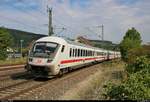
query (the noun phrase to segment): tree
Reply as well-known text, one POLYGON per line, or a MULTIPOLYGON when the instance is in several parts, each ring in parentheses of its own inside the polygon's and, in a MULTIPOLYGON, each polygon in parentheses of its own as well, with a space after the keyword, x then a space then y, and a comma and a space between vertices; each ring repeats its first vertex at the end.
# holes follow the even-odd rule
POLYGON ((22 51, 22 56, 24 57, 28 55, 29 48, 23 48, 22 51))
POLYGON ((150 58, 150 45, 143 45, 139 48, 134 48, 130 50, 129 49, 128 56, 128 64, 132 64, 136 62, 136 58, 142 56, 146 56, 149 60, 150 58))
POLYGON ((11 46, 13 42, 13 38, 6 29, 2 28, 0 28, 0 60, 2 60, 6 59, 7 55, 7 48, 11 46))
POLYGON ((123 39, 120 44, 120 49, 122 57, 123 60, 127 62, 128 60, 128 53, 131 49, 136 48, 140 48, 141 46, 141 42, 142 42, 140 34, 133 26, 131 30, 130 28, 126 33, 123 39))

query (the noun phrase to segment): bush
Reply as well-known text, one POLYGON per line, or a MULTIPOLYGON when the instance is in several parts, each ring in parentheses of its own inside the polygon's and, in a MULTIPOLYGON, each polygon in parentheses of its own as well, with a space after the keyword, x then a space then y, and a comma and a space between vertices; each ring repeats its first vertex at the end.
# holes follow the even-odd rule
POLYGON ((125 99, 124 92, 125 94, 125 89, 124 91, 125 88, 123 84, 119 85, 111 84, 113 83, 109 83, 105 86, 106 92, 107 93, 104 93, 105 96, 108 100, 108 98, 111 99, 118 99, 120 100, 123 99, 121 100, 125 99))
POLYGON ((110 98, 110 99, 114 99, 125 100, 125 99, 129 100, 133 100, 150 99, 150 79, 149 72, 144 69, 144 70, 138 72, 130 75, 128 79, 124 82, 119 85, 116 85, 111 83, 111 84, 109 83, 106 88, 106 96, 110 98))
POLYGON ((130 50, 129 50, 128 55, 127 59, 128 57, 127 62, 129 64, 131 64, 136 62, 136 58, 141 56, 145 56, 150 59, 150 45, 143 45, 142 47, 138 48, 134 48, 130 50))
POLYGON ((126 70, 128 73, 136 73, 136 72, 141 70, 144 69, 148 69, 149 71, 150 67, 150 63, 148 58, 145 57, 147 56, 140 56, 142 57, 137 57, 137 59, 133 62, 135 63, 131 63, 127 65, 126 70))
POLYGON ((106 96, 110 98, 111 99, 124 99, 122 100, 127 99, 137 100, 146 99, 150 99, 150 93, 149 95, 150 91, 150 64, 149 59, 144 56, 140 56, 142 57, 138 57, 134 63, 127 66, 126 69, 129 74, 129 76, 127 80, 123 81, 120 85, 116 85, 111 83, 108 84, 106 88, 106 96))
POLYGON ((7 56, 7 52, 6 54, 7 49, 11 44, 12 46, 13 40, 13 38, 6 29, 4 29, 0 28, 0 60, 5 60, 7 56))
POLYGON ((0 50, 0 60, 5 60, 7 56, 6 50, 0 50))

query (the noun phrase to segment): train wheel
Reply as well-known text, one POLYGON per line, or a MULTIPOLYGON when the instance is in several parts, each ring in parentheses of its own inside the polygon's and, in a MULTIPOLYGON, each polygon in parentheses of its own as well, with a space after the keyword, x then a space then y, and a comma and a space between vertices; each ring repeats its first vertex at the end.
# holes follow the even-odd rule
POLYGON ((68 67, 68 72, 71 72, 73 69, 70 67, 68 67))
POLYGON ((60 70, 58 74, 57 75, 58 79, 59 78, 63 76, 63 70, 60 70))

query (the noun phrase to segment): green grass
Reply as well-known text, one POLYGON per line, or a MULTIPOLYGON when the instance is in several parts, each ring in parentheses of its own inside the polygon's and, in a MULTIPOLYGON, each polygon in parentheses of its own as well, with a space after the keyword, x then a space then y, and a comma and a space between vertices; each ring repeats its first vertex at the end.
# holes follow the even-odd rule
POLYGON ((11 65, 21 64, 25 64, 26 62, 26 57, 24 58, 18 58, 5 60, 0 60, 0 66, 11 65))

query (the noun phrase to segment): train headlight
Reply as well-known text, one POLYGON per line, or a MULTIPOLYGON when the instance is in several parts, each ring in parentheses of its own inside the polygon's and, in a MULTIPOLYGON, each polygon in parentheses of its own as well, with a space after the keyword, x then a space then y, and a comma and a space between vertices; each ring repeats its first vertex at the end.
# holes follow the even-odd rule
POLYGON ((29 62, 32 62, 33 58, 29 58, 29 62))
POLYGON ((52 59, 48 59, 47 62, 48 63, 52 62, 53 60, 52 59))

